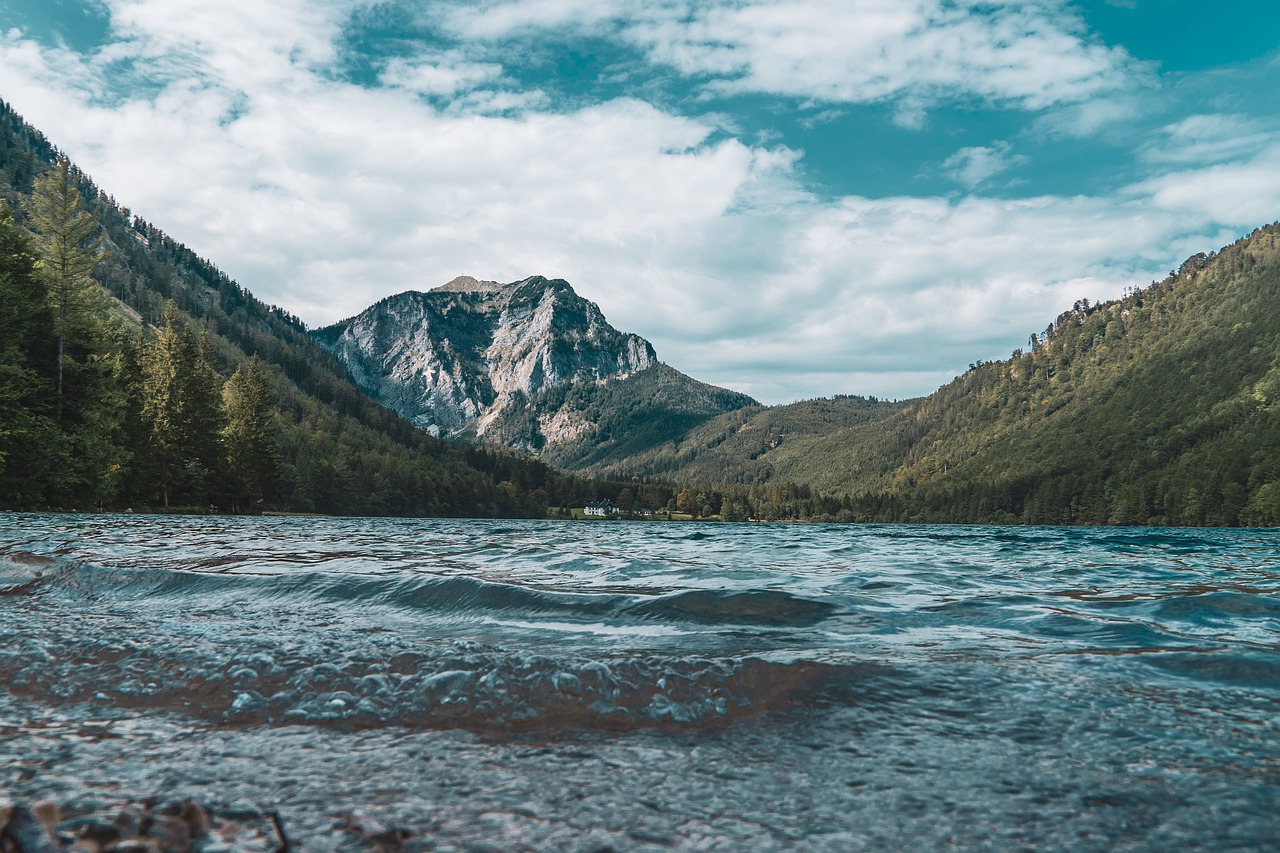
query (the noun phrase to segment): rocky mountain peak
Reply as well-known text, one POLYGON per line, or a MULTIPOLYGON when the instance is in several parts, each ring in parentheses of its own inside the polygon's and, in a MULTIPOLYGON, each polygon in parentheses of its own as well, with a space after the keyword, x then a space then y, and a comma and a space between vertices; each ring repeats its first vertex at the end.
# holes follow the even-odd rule
POLYGON ((483 293, 492 293, 501 291, 505 285, 495 281, 482 281, 468 275, 460 275, 448 282, 435 288, 430 292, 483 293))
MULTIPOLYGON (((620 332, 608 324, 598 306, 578 295, 567 281, 536 276, 506 284, 461 276, 426 293, 409 291, 382 300, 354 318, 314 332, 313 337, 342 361, 361 389, 416 424, 438 435, 472 434, 483 437, 542 392, 562 385, 600 382, 627 377, 658 363, 651 344, 638 336, 620 332)), ((526 412, 561 437, 579 428, 548 412, 526 412)))

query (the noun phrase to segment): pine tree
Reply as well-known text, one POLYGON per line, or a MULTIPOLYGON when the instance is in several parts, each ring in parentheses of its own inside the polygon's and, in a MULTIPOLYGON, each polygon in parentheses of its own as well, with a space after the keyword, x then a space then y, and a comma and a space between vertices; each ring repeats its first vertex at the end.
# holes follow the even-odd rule
POLYGON ((104 475, 104 490, 111 493, 112 502, 122 507, 147 502, 149 427, 142 415, 143 352, 146 346, 146 332, 120 321, 108 324, 105 338, 112 378, 118 395, 116 433, 121 451, 117 459, 108 466, 104 475))
POLYGON ((55 505, 103 504, 115 496, 118 472, 128 453, 121 443, 119 410, 123 399, 114 355, 107 346, 103 322, 107 306, 102 290, 89 274, 106 255, 96 219, 85 210, 78 177, 65 158, 58 158, 56 165, 35 178, 33 193, 24 201, 42 274, 46 281, 51 315, 49 327, 54 339, 52 406, 61 435, 42 450, 47 459, 46 500, 55 505))
POLYGON ((57 372, 56 389, 58 418, 62 417, 65 392, 64 372, 70 343, 77 341, 92 341, 97 330, 94 321, 100 309, 101 292, 89 276, 104 256, 103 247, 105 240, 94 217, 84 209, 82 196, 67 158, 59 156, 55 167, 37 177, 25 207, 45 267, 50 277, 57 345, 57 372))
POLYGON ((259 502, 273 497, 280 478, 279 430, 267 380, 258 356, 254 356, 247 366, 240 366, 223 387, 222 393, 226 422, 221 433, 233 497, 233 510, 256 507, 259 502))
POLYGON ((33 507, 46 503, 50 476, 62 455, 63 442, 50 406, 55 347, 46 285, 38 270, 30 238, 14 224, 10 210, 0 202, 0 506, 7 508, 33 507))
POLYGON ((202 503, 208 498, 209 475, 218 469, 217 438, 221 430, 220 381, 210 362, 207 339, 199 342, 183 322, 176 307, 171 303, 165 307, 163 327, 145 349, 142 358, 142 417, 150 432, 149 450, 157 488, 164 507, 168 508, 175 493, 202 503))

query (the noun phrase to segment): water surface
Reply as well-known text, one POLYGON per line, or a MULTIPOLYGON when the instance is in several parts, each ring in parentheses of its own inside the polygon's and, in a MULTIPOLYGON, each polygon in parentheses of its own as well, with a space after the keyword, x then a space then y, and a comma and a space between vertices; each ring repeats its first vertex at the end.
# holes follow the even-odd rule
POLYGON ((337 828, 354 810, 409 831, 420 850, 525 849, 537 850, 1268 849, 1280 835, 1280 541, 1277 531, 517 522, 436 520, 0 515, 0 775, 11 798, 52 797, 86 810, 149 794, 279 809, 303 849, 358 848, 357 839, 337 828))

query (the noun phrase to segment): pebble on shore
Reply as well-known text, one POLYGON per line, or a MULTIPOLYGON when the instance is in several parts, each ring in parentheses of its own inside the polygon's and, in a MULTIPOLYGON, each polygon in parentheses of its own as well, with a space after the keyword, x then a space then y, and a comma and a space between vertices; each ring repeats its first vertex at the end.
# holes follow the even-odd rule
POLYGON ((275 812, 224 812, 212 811, 190 800, 163 802, 152 801, 126 804, 113 813, 65 817, 56 803, 44 801, 28 806, 24 804, 0 805, 0 853, 187 853, 288 853, 290 846, 279 817, 275 812))

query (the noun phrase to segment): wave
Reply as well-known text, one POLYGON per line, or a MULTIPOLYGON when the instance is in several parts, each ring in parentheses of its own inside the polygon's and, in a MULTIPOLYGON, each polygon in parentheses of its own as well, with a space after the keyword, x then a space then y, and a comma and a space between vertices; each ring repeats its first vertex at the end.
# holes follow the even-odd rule
POLYGON ((695 622, 701 624, 745 624, 784 627, 804 627, 816 624, 837 611, 836 605, 775 590, 724 591, 715 590, 697 590, 666 595, 624 608, 627 613, 648 616, 660 619, 695 622))
MULTIPOLYGON (((475 536, 437 526, 426 528, 449 541, 385 546, 334 534, 324 545, 264 533, 237 547, 195 537, 169 544, 150 537, 88 548, 40 542, 15 546, 62 556, 0 553, 0 685, 11 692, 55 704, 166 710, 225 725, 466 728, 493 734, 576 729, 705 728, 795 711, 889 701, 918 702, 923 692, 951 695, 959 672, 976 661, 1019 672, 1029 658, 1083 671, 1100 668, 1165 684, 1201 683, 1215 689, 1276 690, 1275 575, 1269 552, 1228 576, 1217 563, 1191 574, 1177 554, 1152 563, 1106 562, 1109 547, 1129 548, 1138 534, 1106 535, 1100 552, 1071 556, 1064 568, 1032 554, 933 557, 937 537, 907 528, 891 530, 873 546, 841 530, 785 562, 777 554, 795 544, 779 533, 758 546, 733 546, 721 531, 659 529, 647 547, 619 548, 611 539, 542 547, 532 557, 524 540, 500 548, 488 527, 475 536), (713 556, 695 559, 680 540, 695 533, 713 556)), ((976 554, 982 538, 960 528, 941 535, 959 541, 976 554)), ((1030 538, 1070 540, 1083 534, 1045 529, 1030 538)), ((958 695, 981 696, 981 685, 959 685, 958 695)))
POLYGON ((316 572, 262 575, 153 569, 116 569, 60 559, 38 563, 8 556, 1 559, 0 584, 12 600, 8 629, 0 626, 0 681, 14 694, 56 703, 70 702, 175 711, 225 725, 304 724, 344 726, 460 727, 494 734, 576 728, 707 727, 823 702, 836 684, 855 685, 877 668, 859 662, 816 660, 795 653, 781 659, 759 651, 734 654, 654 651, 645 645, 612 651, 603 644, 558 644, 550 625, 560 622, 583 626, 691 626, 772 632, 815 625, 836 610, 835 605, 776 590, 719 590, 567 592, 478 579, 409 573, 362 575, 316 572), (447 637, 448 619, 474 625, 464 635, 503 634, 493 626, 522 622, 541 632, 538 648, 447 637))
POLYGON ((6 573, 0 571, 0 593, 23 594, 44 585, 91 598, 138 599, 179 599, 187 607, 204 598, 215 600, 233 598, 246 605, 314 601, 323 601, 398 609, 419 613, 464 615, 495 614, 571 620, 609 620, 630 623, 655 621, 713 626, 804 627, 816 624, 839 610, 834 604, 778 590, 686 590, 663 594, 647 590, 582 592, 515 584, 464 576, 444 576, 412 572, 378 575, 314 572, 263 575, 148 569, 111 569, 80 563, 47 560, 37 572, 23 572, 6 586, 6 573))
POLYGON ((47 581, 46 571, 57 565, 55 560, 26 552, 0 553, 0 597, 14 597, 35 594, 47 581))
POLYGON ((1260 652, 1250 653, 1230 652, 1217 649, 1197 652, 1174 652, 1147 656, 1144 662, 1167 672, 1199 682, 1206 681, 1260 690, 1275 690, 1280 683, 1280 656, 1260 652))

